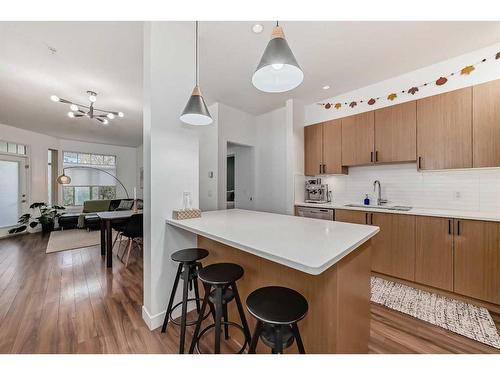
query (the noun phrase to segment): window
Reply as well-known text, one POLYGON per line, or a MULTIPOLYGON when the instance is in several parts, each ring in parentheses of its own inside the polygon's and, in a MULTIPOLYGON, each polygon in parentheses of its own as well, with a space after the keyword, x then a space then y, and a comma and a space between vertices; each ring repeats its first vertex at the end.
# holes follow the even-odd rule
POLYGON ((24 145, 6 141, 0 140, 0 152, 7 153, 22 155, 26 155, 26 146, 24 145))
POLYGON ((113 199, 117 197, 116 179, 111 176, 116 176, 116 156, 99 154, 63 151, 63 167, 66 168, 65 172, 71 179, 71 183, 63 186, 63 205, 70 206, 81 206, 86 200, 109 199, 113 199))

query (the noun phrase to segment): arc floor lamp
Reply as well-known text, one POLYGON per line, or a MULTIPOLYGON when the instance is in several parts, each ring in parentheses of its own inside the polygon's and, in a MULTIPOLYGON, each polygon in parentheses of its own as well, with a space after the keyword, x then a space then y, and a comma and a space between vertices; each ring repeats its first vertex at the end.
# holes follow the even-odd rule
POLYGON ((62 175, 61 175, 57 178, 57 182, 60 184, 65 185, 71 183, 71 179, 69 176, 65 175, 65 170, 68 169, 90 169, 105 173, 114 178, 121 186, 124 190, 126 194, 127 199, 129 199, 129 195, 127 190, 123 184, 117 177, 110 173, 102 169, 86 166, 71 166, 69 167, 65 167, 64 166, 62 175))

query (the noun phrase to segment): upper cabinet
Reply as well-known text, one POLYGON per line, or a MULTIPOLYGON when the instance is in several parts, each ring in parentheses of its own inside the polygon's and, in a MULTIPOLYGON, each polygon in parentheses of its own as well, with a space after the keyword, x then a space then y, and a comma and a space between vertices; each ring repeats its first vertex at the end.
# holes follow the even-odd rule
POLYGON ((472 87, 453 91, 417 100, 417 153, 419 169, 443 169, 466 168, 472 167, 472 87))
POLYGON ((386 163, 412 161, 416 160, 416 101, 412 101, 401 104, 387 107, 375 111, 375 150, 374 161, 377 163, 386 163))
POLYGON ((372 163, 374 160, 374 112, 370 111, 347 117, 342 119, 342 166, 349 166, 364 165, 372 163))
POLYGON ((500 167, 500 80, 496 80, 479 85, 473 87, 473 167, 500 167))
POLYGON ((340 120, 334 120, 305 127, 304 131, 305 175, 312 176, 326 174, 338 174, 347 173, 346 169, 341 166, 341 152, 342 132, 340 120))

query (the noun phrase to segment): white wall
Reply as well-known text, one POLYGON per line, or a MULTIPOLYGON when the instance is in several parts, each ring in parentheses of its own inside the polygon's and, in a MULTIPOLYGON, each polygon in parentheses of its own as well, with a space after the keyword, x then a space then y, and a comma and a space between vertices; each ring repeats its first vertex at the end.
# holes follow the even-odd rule
POLYGON ((142 143, 141 145, 136 148, 136 180, 135 184, 137 188, 137 198, 139 199, 143 199, 143 186, 141 189, 140 172, 144 165, 143 158, 144 160, 143 155, 144 151, 142 143))
POLYGON ((200 132, 199 145, 199 191, 200 209, 203 211, 218 210, 218 186, 217 184, 219 172, 218 159, 218 116, 219 104, 215 103, 208 108, 213 120, 213 125, 203 127, 198 131, 200 132))
MULTIPOLYGON (((382 184, 384 197, 388 199, 394 204, 405 204, 418 207, 426 207, 488 211, 500 211, 500 168, 486 169, 476 169, 424 172, 418 172, 415 163, 406 164, 354 167, 349 168, 349 175, 324 177, 322 182, 327 182, 333 190, 333 200, 341 203, 354 202, 362 202, 365 193, 369 193, 373 198, 373 181, 378 178, 382 184)), ((453 76, 445 86, 430 85, 420 90, 415 96, 398 94, 399 98, 393 103, 383 100, 375 105, 360 104, 354 109, 326 110, 315 103, 305 106, 305 121, 306 125, 341 117, 411 100, 417 99, 493 80, 500 79, 499 60, 492 60, 479 65, 469 76, 453 76)), ((367 98, 386 95, 395 89, 402 90, 413 86, 415 82, 425 82, 437 78, 443 74, 459 70, 465 66, 496 54, 500 49, 500 43, 451 59, 369 86, 326 100, 331 103, 349 101, 354 98, 367 98)), ((298 175, 295 192, 297 202, 302 200, 304 179, 298 175)))
POLYGON ((196 236, 184 231, 175 229, 165 223, 166 218, 171 217, 173 209, 181 208, 183 191, 191 191, 194 208, 198 206, 199 172, 198 134, 200 128, 184 126, 178 119, 191 93, 194 82, 194 22, 147 22, 144 29, 144 133, 143 137, 145 180, 144 198, 145 202, 144 243, 144 294, 143 317, 150 328, 156 328, 163 322, 167 301, 174 279, 177 265, 170 258, 171 253, 180 249, 196 246, 196 236))

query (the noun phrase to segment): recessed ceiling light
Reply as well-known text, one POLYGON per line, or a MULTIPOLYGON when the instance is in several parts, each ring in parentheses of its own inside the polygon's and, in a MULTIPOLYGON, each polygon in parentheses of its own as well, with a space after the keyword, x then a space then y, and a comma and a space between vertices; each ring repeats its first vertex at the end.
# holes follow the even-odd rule
POLYGON ((328 85, 326 85, 322 87, 325 91, 326 90, 330 89, 330 86, 328 85))
POLYGON ((252 27, 252 31, 257 34, 261 33, 262 32, 264 28, 263 25, 259 24, 254 24, 252 27))

